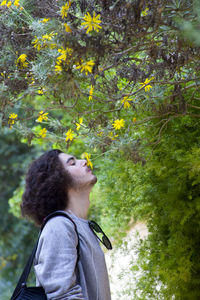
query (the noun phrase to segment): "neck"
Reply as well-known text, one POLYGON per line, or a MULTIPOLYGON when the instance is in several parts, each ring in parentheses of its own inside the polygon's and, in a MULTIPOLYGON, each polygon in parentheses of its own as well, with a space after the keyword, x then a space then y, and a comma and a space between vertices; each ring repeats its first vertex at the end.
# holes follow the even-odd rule
POLYGON ((85 219, 87 219, 89 206, 90 204, 89 196, 91 191, 91 187, 90 189, 82 190, 76 190, 72 189, 68 191, 68 201, 67 210, 69 210, 75 215, 80 218, 85 219))

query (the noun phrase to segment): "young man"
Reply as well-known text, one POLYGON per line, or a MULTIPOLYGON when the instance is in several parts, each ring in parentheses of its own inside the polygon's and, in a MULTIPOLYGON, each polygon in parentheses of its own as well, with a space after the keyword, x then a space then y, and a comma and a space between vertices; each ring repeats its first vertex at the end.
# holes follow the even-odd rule
POLYGON ((73 222, 62 216, 57 216, 49 220, 45 226, 40 237, 34 263, 34 268, 36 276, 36 285, 43 287, 48 299, 69 300, 111 300, 108 276, 103 252, 99 244, 99 241, 90 227, 87 218, 88 210, 90 203, 89 196, 92 188, 97 181, 96 177, 88 166, 86 160, 78 160, 74 156, 63 153, 59 150, 52 150, 45 153, 32 163, 28 171, 26 179, 26 187, 21 204, 22 215, 33 219, 36 225, 41 225, 45 217, 49 214, 55 211, 64 211, 76 223, 79 239, 79 258, 77 263, 77 249, 78 239, 73 222))

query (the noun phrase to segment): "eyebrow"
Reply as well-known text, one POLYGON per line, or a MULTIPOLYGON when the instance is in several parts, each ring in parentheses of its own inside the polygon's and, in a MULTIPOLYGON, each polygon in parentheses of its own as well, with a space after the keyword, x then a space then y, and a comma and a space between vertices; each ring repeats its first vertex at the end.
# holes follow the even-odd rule
POLYGON ((70 157, 69 157, 66 163, 69 163, 71 159, 72 160, 75 160, 75 158, 76 157, 72 156, 70 157))

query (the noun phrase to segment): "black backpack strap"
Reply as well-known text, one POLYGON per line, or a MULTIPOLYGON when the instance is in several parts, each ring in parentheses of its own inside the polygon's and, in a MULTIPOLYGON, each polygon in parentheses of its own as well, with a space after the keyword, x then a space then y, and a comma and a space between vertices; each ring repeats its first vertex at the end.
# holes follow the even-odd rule
POLYGON ((11 298, 11 300, 14 299, 19 292, 22 286, 26 285, 27 280, 34 260, 38 244, 40 236, 44 227, 49 220, 54 217, 58 216, 62 216, 68 218, 74 225, 76 233, 78 238, 77 251, 77 258, 76 265, 77 265, 79 258, 79 247, 80 249, 79 242, 79 237, 76 224, 75 223, 70 216, 65 213, 66 212, 59 211, 57 211, 50 214, 45 218, 40 230, 37 241, 28 260, 26 265, 18 282, 13 294, 11 298))

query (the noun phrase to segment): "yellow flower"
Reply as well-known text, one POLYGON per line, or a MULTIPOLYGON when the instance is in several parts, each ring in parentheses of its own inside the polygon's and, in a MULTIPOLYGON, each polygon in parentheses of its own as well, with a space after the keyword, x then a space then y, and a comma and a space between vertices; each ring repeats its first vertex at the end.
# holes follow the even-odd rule
POLYGON ((47 18, 42 18, 44 19, 40 22, 42 23, 46 23, 51 19, 47 18))
POLYGON ((75 134, 74 133, 71 129, 69 129, 66 134, 66 141, 70 140, 71 142, 73 139, 75 134))
POLYGON ((43 88, 42 88, 38 90, 38 94, 41 95, 45 94, 44 93, 43 88))
POLYGON ((69 25, 65 23, 64 25, 65 29, 66 32, 71 33, 72 31, 69 25))
POLYGON ((57 60, 61 60, 66 61, 67 57, 67 56, 71 56, 73 51, 73 50, 74 49, 70 48, 67 47, 66 49, 62 48, 63 49, 58 49, 58 52, 62 54, 57 58, 57 60))
POLYGON ((126 96, 122 99, 121 103, 124 104, 124 108, 127 109, 125 108, 130 108, 131 106, 129 102, 129 101, 133 101, 132 100, 131 98, 128 98, 128 96, 126 96))
POLYGON ((147 16, 149 11, 149 8, 145 8, 145 10, 141 12, 142 17, 143 16, 147 16))
POLYGON ((89 101, 93 100, 92 99, 93 92, 94 90, 94 86, 91 86, 89 93, 89 101))
POLYGON ((70 60, 73 50, 72 48, 68 48, 68 46, 65 50, 64 48, 58 49, 59 54, 60 52, 61 54, 57 59, 57 61, 55 67, 55 72, 56 72, 60 73, 63 69, 67 70, 68 68, 67 64, 71 63, 70 62, 70 60))
POLYGON ((99 136, 102 136, 103 134, 103 132, 101 130, 100 132, 96 134, 99 136))
POLYGON ((7 0, 5 0, 1 2, 1 6, 6 6, 7 2, 7 0))
POLYGON ((34 44, 34 48, 35 48, 39 51, 43 48, 47 48, 49 46, 51 48, 55 48, 56 46, 56 44, 49 43, 56 34, 57 33, 51 32, 50 34, 46 34, 44 35, 40 38, 39 39, 36 35, 33 41, 32 42, 33 46, 34 44))
POLYGON ((42 40, 44 41, 48 40, 52 40, 53 34, 53 33, 49 34, 46 34, 42 36, 42 40))
POLYGON ((90 74, 92 71, 92 69, 94 65, 95 64, 93 60, 88 61, 84 62, 81 58, 81 63, 76 64, 79 65, 75 68, 80 69, 81 69, 81 72, 85 71, 85 74, 88 75, 88 71, 90 74))
POLYGON ((86 153, 83 153, 81 157, 86 159, 87 161, 87 166, 91 168, 92 169, 93 169, 93 165, 90 159, 91 155, 91 154, 84 152, 86 153))
POLYGON ((54 43, 53 43, 49 45, 49 48, 53 49, 57 47, 58 46, 54 43))
POLYGON ((18 59, 19 60, 22 62, 25 62, 27 57, 27 55, 25 54, 21 54, 18 59))
MULTIPOLYGON (((35 82, 34 78, 32 77, 31 76, 31 81, 30 85, 33 85, 35 82)), ((38 93, 39 93, 39 92, 38 91, 38 93)))
POLYGON ((80 129, 81 125, 78 123, 76 123, 76 130, 78 131, 80 129))
POLYGON ((39 52, 42 47, 41 43, 40 43, 38 38, 35 36, 35 38, 32 42, 33 46, 34 44, 34 48, 36 48, 39 52))
POLYGON ((152 87, 151 85, 148 85, 149 82, 155 78, 153 77, 150 79, 147 78, 145 81, 145 82, 139 84, 142 85, 141 88, 145 87, 145 92, 150 90, 152 87))
POLYGON ((136 122, 136 118, 135 117, 131 120, 134 122, 136 122))
POLYGON ((31 85, 33 85, 35 82, 32 72, 27 72, 25 76, 25 80, 26 79, 28 84, 31 85))
POLYGON ((81 125, 83 122, 83 118, 81 118, 83 117, 79 118, 79 123, 76 123, 76 127, 77 125, 76 130, 78 131, 80 129, 81 125))
POLYGON ((62 18, 67 17, 67 14, 69 9, 71 5, 71 1, 69 0, 65 5, 61 7, 61 14, 62 18))
POLYGON ((48 113, 44 113, 44 111, 40 111, 39 114, 39 116, 37 120, 35 121, 39 122, 43 122, 41 121, 46 120, 44 121, 48 120, 48 116, 47 118, 48 113))
POLYGON ((10 119, 15 119, 19 116, 17 114, 13 113, 12 112, 9 116, 10 119))
POLYGON ((17 61, 17 65, 21 68, 23 69, 24 68, 28 67, 28 62, 26 61, 27 55, 26 54, 22 54, 18 57, 17 61))
POLYGON ((60 52, 61 54, 57 59, 57 61, 55 67, 55 72, 60 73, 63 69, 67 70, 68 68, 67 64, 71 63, 70 62, 70 58, 72 54, 73 50, 72 48, 68 48, 68 46, 65 50, 64 48, 58 49, 59 54, 60 52))
POLYGON ((55 65, 55 72, 60 73, 63 69, 61 65, 61 62, 57 62, 57 65, 55 65))
POLYGON ((14 2, 14 6, 18 7, 19 5, 19 0, 15 0, 14 2))
POLYGON ((125 122, 124 119, 119 119, 121 120, 118 119, 116 120, 115 120, 113 124, 112 124, 115 129, 118 130, 125 126, 125 122))
POLYGON ((40 130, 39 134, 43 139, 45 137, 47 133, 47 129, 45 128, 44 128, 40 130))
POLYGON ((89 13, 88 11, 87 14, 84 15, 84 18, 85 22, 82 22, 81 25, 85 25, 84 28, 88 28, 86 32, 87 33, 88 33, 93 30, 97 31, 98 32, 100 28, 102 28, 99 24, 101 23, 100 19, 99 21, 100 15, 99 13, 96 17, 95 12, 93 12, 93 18, 89 13))
POLYGON ((102 72, 103 70, 103 68, 99 66, 98 68, 99 72, 102 72))
POLYGON ((7 4, 8 9, 12 4, 12 2, 10 0, 7 4))
POLYGON ((112 139, 110 140, 116 140, 116 137, 118 137, 118 135, 113 135, 113 132, 110 132, 108 136, 112 139))
POLYGON ((16 120, 16 118, 19 116, 17 114, 13 113, 12 112, 9 116, 8 124, 10 125, 10 129, 11 129, 13 124, 15 124, 16 120))

